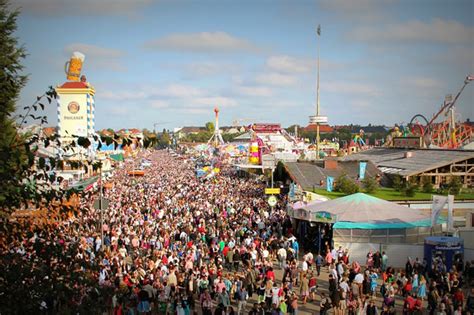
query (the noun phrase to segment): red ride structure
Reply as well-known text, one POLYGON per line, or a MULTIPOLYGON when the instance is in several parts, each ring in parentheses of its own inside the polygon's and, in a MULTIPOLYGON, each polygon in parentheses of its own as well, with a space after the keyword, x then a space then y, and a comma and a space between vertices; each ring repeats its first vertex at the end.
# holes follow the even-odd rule
POLYGON ((472 75, 467 76, 461 89, 453 99, 447 98, 439 111, 428 121, 423 115, 419 114, 415 115, 411 120, 410 125, 411 133, 423 137, 426 146, 433 146, 448 149, 458 149, 474 140, 474 128, 468 124, 455 121, 455 104, 467 84, 474 80, 474 76, 472 75), (441 116, 445 116, 444 120, 436 122, 436 120, 441 116), (420 122, 420 118, 424 120, 426 124, 425 126, 420 122))

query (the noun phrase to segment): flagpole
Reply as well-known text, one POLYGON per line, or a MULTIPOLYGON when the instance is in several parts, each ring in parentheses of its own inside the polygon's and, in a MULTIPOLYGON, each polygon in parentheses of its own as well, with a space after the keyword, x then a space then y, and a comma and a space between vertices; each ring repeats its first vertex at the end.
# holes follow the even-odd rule
MULTIPOLYGON (((317 66, 317 91, 316 110, 316 116, 319 117, 320 105, 320 38, 321 30, 320 25, 318 25, 317 32, 317 38, 318 36, 317 45, 317 51, 318 55, 317 66)), ((320 135, 319 120, 316 125, 316 133, 317 131, 316 140, 316 159, 319 160, 320 146, 319 148, 320 140, 320 135)))

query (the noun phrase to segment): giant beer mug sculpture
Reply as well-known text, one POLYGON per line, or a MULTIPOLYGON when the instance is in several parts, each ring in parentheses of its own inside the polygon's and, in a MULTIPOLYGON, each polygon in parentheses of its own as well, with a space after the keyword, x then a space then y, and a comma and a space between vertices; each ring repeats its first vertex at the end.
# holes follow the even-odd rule
POLYGON ((65 67, 65 72, 67 76, 67 80, 70 81, 79 81, 83 63, 85 58, 85 55, 79 52, 74 52, 70 60, 66 62, 65 67))

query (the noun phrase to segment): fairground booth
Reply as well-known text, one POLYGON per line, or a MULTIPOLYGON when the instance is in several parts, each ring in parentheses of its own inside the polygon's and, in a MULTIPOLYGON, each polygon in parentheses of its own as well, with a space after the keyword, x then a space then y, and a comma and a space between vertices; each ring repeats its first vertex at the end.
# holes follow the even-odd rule
POLYGON ((426 238, 424 244, 424 257, 427 261, 429 270, 430 270, 439 266, 442 264, 445 265, 446 269, 449 270, 455 265, 457 266, 463 266, 464 244, 463 239, 456 237, 452 237, 432 236, 426 238))
POLYGON ((289 209, 289 214, 293 219, 296 233, 303 241, 303 246, 312 251, 325 253, 329 247, 359 248, 367 253, 369 249, 382 251, 390 248, 399 250, 401 255, 405 255, 403 259, 410 255, 415 255, 422 260, 423 254, 423 243, 426 236, 441 234, 441 225, 431 226, 430 214, 421 210, 406 207, 362 193, 351 195, 323 202, 314 203, 295 209, 289 209), (417 245, 417 248, 404 248, 408 245, 417 245))

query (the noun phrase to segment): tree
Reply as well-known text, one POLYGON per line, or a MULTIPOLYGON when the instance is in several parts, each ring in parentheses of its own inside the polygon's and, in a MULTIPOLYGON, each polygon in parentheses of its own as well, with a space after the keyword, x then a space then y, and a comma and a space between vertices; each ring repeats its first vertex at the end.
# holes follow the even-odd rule
POLYGON ((452 176, 450 179, 448 186, 448 190, 449 194, 453 195, 457 195, 460 193, 462 186, 462 182, 459 176, 452 176))
POLYGON ((335 187, 335 191, 340 192, 347 194, 353 194, 358 192, 359 190, 359 186, 345 174, 341 174, 336 180, 335 187))
POLYGON ((21 62, 26 55, 24 48, 18 46, 18 39, 12 35, 16 29, 16 22, 19 12, 15 11, 10 12, 8 9, 8 3, 4 0, 0 0, 0 106, 0 126, 1 126, 0 139, 0 210, 4 209, 7 202, 14 201, 18 201, 20 192, 14 184, 24 168, 28 166, 28 161, 24 153, 23 146, 24 139, 18 135, 14 120, 12 116, 16 109, 16 102, 22 87, 26 84, 27 76, 20 74, 23 69, 21 62), (7 200, 12 197, 13 195, 13 199, 7 200))
POLYGON ((431 177, 425 176, 426 177, 422 177, 422 191, 426 193, 431 193, 433 190, 433 185, 431 179, 431 177))
POLYGON ((400 175, 396 174, 392 176, 391 179, 392 188, 394 188, 396 190, 402 191, 401 190, 403 187, 403 179, 400 175))
POLYGON ((415 196, 416 192, 416 191, 419 187, 419 185, 416 178, 415 177, 411 177, 410 180, 403 182, 401 190, 404 195, 408 197, 412 197, 415 196))
POLYGON ((215 129, 214 123, 211 122, 207 122, 205 125, 207 131, 211 133, 213 133, 215 129))
POLYGON ((377 190, 379 185, 375 178, 367 176, 362 180, 362 182, 366 192, 370 194, 375 193, 377 190))

